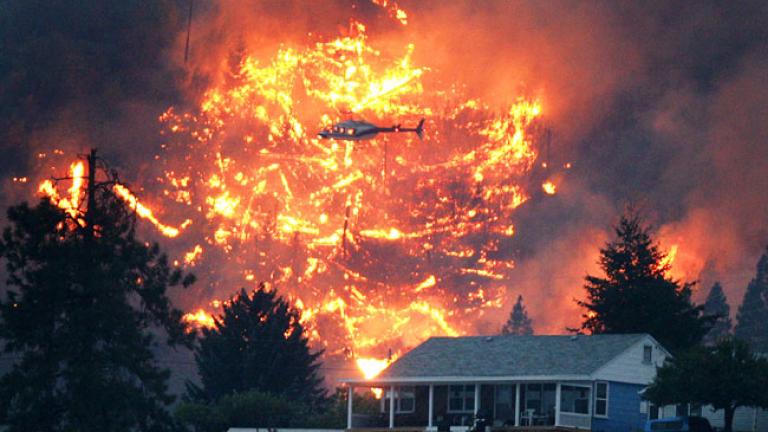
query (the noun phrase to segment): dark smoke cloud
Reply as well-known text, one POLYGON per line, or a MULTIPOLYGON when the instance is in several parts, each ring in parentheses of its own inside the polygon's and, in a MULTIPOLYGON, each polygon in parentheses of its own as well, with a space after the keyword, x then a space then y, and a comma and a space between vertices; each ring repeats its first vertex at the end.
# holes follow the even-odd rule
POLYGON ((570 302, 583 274, 594 270, 598 246, 606 239, 607 229, 628 202, 637 204, 657 229, 664 246, 680 243, 676 276, 700 280, 706 289, 716 280, 724 281, 732 303, 739 303, 755 261, 768 240, 768 155, 766 125, 768 61, 768 10, 764 2, 655 2, 501 2, 482 6, 452 3, 449 7, 426 7, 414 14, 414 27, 430 42, 429 59, 438 59, 440 68, 451 70, 480 92, 507 97, 520 88, 542 95, 554 131, 553 160, 574 162, 556 202, 535 202, 519 212, 520 253, 518 291, 531 299, 533 313, 542 330, 560 331, 563 323, 579 318, 547 315, 550 306, 570 302))
POLYGON ((182 27, 183 20, 174 1, 105 1, 101 2, 69 1, 13 0, 0 3, 0 150, 3 154, 0 163, 4 193, 0 203, 5 206, 25 197, 7 183, 11 176, 52 175, 50 157, 54 148, 70 154, 81 153, 91 147, 97 147, 117 166, 135 170, 158 143, 156 117, 170 104, 181 100, 177 85, 180 67, 168 61, 168 50, 182 27), (44 160, 37 156, 44 152, 49 156, 44 160))

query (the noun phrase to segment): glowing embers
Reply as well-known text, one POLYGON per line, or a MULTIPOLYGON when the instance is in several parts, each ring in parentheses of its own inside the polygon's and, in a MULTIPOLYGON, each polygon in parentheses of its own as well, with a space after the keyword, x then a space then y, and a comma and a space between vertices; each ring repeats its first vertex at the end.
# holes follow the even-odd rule
POLYGON ((542 184, 542 189, 546 194, 551 195, 555 195, 557 191, 557 187, 554 182, 548 181, 547 181, 542 184))

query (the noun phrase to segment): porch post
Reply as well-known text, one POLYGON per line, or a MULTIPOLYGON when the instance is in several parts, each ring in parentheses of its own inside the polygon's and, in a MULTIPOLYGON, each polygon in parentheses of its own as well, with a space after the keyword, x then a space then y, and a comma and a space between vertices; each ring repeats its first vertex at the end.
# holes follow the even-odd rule
POLYGON ((561 406, 561 384, 559 381, 556 385, 556 392, 555 419, 555 426, 559 426, 560 424, 561 406))
POLYGON ((428 426, 429 428, 433 427, 433 423, 434 401, 434 384, 429 384, 429 388, 428 409, 428 426))
POLYGON ((395 387, 393 384, 390 388, 390 392, 389 409, 390 407, 389 416, 389 428, 392 429, 394 428, 395 412, 395 387))
POLYGON ((353 387, 350 383, 348 386, 348 402, 347 411, 348 409, 347 416, 347 429, 352 429, 353 407, 353 400, 354 392, 353 387))
POLYGON ((480 408, 480 395, 481 385, 479 384, 475 384, 474 399, 474 412, 475 416, 476 416, 480 408))
POLYGON ((520 388, 521 384, 520 383, 516 383, 515 405, 515 426, 520 426, 520 415, 521 411, 520 400, 520 388))

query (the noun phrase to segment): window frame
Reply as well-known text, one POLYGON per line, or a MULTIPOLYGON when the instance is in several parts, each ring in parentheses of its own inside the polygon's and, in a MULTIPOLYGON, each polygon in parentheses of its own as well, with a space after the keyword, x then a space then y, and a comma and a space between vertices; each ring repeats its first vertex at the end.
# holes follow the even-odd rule
POLYGON ((453 414, 460 414, 475 413, 475 408, 474 406, 468 409, 467 409, 466 405, 467 398, 468 400, 467 394, 471 395, 472 402, 474 405, 474 400, 476 388, 474 384, 454 384, 448 386, 446 412, 453 414), (454 387, 462 387, 462 394, 461 398, 462 404, 462 408, 459 410, 455 410, 451 408, 451 399, 456 399, 451 396, 453 386, 454 387), (472 389, 468 394, 468 388, 472 389))
POLYGON ((415 386, 406 386, 404 387, 400 387, 396 393, 395 408, 395 414, 406 414, 415 412, 416 404, 416 390, 415 386), (403 410, 401 404, 404 399, 412 399, 413 401, 412 405, 410 410, 403 410), (402 397, 406 395, 408 397, 402 397))
POLYGON ((653 362, 653 346, 648 344, 644 344, 646 345, 643 345, 643 354, 642 363, 648 365, 652 364, 653 362), (646 353, 648 353, 647 359, 646 357, 646 353))
POLYGON ((577 416, 590 417, 592 416, 593 409, 591 401, 593 388, 589 385, 565 383, 561 383, 560 386, 560 402, 559 400, 560 413, 577 416), (564 387, 580 388, 588 390, 587 401, 587 413, 572 412, 563 410, 562 396, 564 387))
MULTIPOLYGON (((404 386, 402 387, 397 387, 395 391, 395 414, 407 414, 414 413, 416 408, 416 386, 404 386), (404 399, 413 399, 413 404, 411 410, 403 410, 400 402, 404 399), (408 395, 408 397, 401 397, 401 395, 408 395)), ((381 402, 381 412, 385 413, 389 412, 389 402, 391 390, 387 389, 383 394, 380 400, 381 402)))
POLYGON ((592 416, 600 418, 609 418, 609 410, 610 388, 609 382, 605 381, 595 381, 593 392, 593 399, 592 416), (600 415, 598 408, 598 400, 605 401, 605 413, 600 415), (605 397, 598 397, 598 386, 605 385, 605 397))

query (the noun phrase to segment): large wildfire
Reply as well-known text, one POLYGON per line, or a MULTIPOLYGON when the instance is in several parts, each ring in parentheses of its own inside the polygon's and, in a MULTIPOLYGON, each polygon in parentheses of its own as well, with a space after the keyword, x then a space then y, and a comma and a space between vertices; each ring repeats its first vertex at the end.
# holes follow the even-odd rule
MULTIPOLYGON (((540 120, 546 111, 534 94, 510 95, 507 106, 492 106, 467 94, 460 84, 441 81, 437 72, 413 63, 414 44, 403 45, 399 53, 378 51, 362 23, 353 21, 345 33, 332 40, 318 40, 308 46, 283 46, 270 57, 258 57, 242 50, 234 56, 227 79, 210 87, 196 107, 171 107, 158 118, 166 141, 155 160, 163 175, 140 182, 147 194, 140 200, 127 185, 115 185, 115 192, 158 230, 179 253, 175 264, 194 272, 201 281, 180 302, 190 307, 185 319, 194 326, 210 326, 223 301, 242 286, 253 288, 262 282, 277 289, 299 310, 314 347, 325 350, 325 363, 342 367, 355 364, 366 378, 373 376, 404 351, 431 336, 471 334, 476 319, 508 306, 507 279, 515 267, 513 248, 515 210, 531 199, 546 199, 557 192, 562 176, 549 176, 551 168, 540 150, 548 135, 540 120), (349 118, 362 119, 384 126, 414 124, 426 117, 424 142, 409 134, 380 135, 371 141, 328 141, 317 138, 317 131, 349 118)), ((74 213, 83 179, 83 163, 71 165, 73 181, 65 193, 46 180, 39 189, 66 210, 74 213)), ((407 13, 384 1, 393 18, 406 25, 407 13)))

